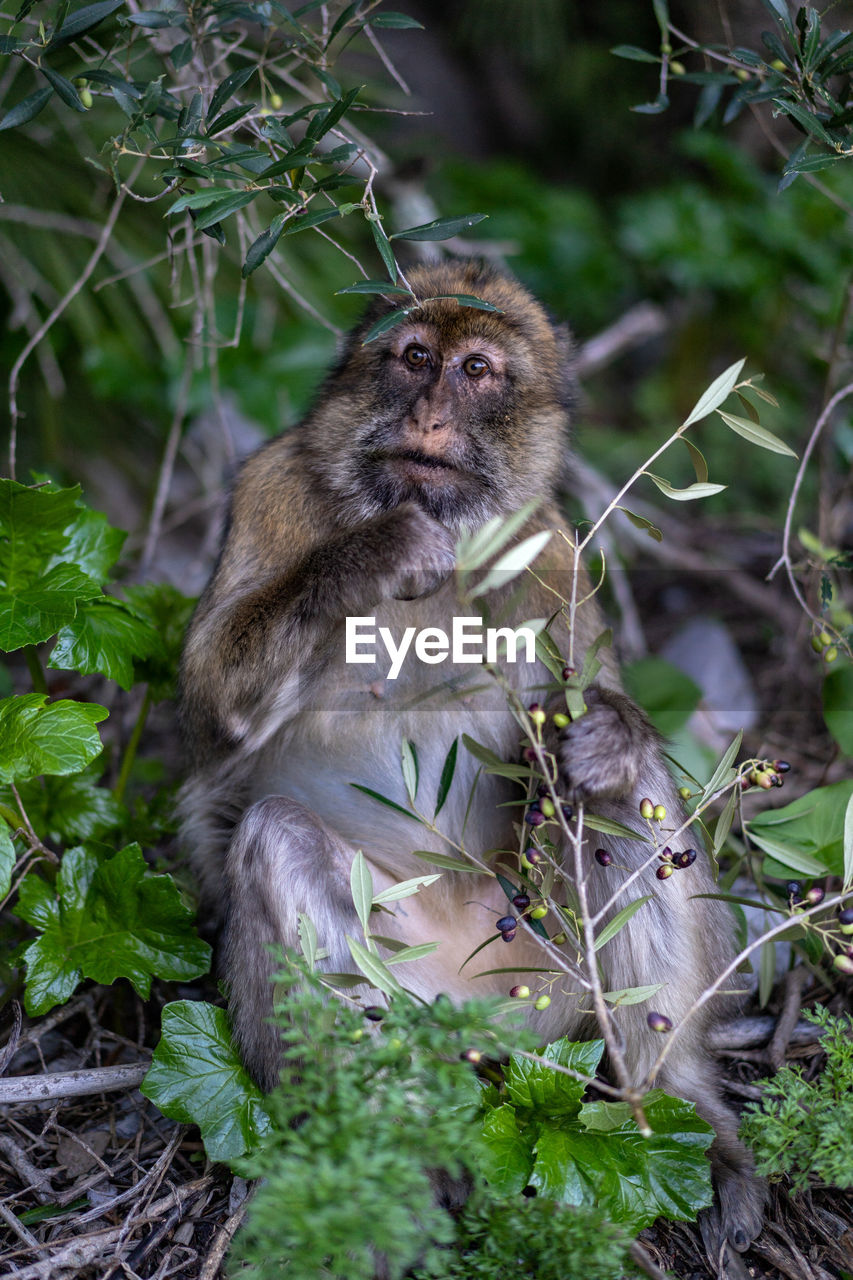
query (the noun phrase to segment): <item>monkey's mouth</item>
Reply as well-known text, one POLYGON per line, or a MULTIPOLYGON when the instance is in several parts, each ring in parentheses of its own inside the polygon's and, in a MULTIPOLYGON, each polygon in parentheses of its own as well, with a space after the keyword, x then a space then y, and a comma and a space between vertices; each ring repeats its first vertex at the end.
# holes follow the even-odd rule
POLYGON ((390 464, 394 471, 408 479, 432 481, 447 473, 457 471, 456 467, 447 459, 415 450, 404 449, 384 452, 374 455, 375 461, 385 465, 390 464))

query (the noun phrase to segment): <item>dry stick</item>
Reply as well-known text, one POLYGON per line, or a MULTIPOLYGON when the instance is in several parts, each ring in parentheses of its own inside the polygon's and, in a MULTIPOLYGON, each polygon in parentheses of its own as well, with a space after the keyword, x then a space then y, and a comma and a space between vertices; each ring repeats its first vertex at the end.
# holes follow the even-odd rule
POLYGON ((247 1198, 221 1228, 217 1234, 208 1252, 202 1267, 199 1273, 198 1280, 214 1280, 218 1272, 226 1252, 236 1231, 241 1224, 248 1210, 249 1197, 247 1198))
POLYGON ((780 565, 784 567, 793 593, 803 610, 816 625, 823 625, 822 619, 811 610, 804 597, 795 576, 790 556, 790 541, 794 512, 810 457, 824 427, 827 423, 836 407, 845 399, 853 394, 853 381, 838 390, 826 404, 815 425, 803 453, 791 493, 786 514, 783 536, 782 554, 768 575, 768 580, 772 580, 780 565))
POLYGON ((44 1246, 37 1239, 9 1208, 6 1204, 0 1202, 0 1217, 21 1240, 24 1244, 37 1253, 44 1252, 44 1246))
POLYGON ((798 1022, 801 1010, 803 988, 807 973, 804 966, 800 965, 786 973, 784 1006, 772 1038, 767 1049, 767 1058, 774 1071, 778 1071, 784 1061, 792 1034, 798 1022))
POLYGON ((104 253, 106 249, 129 188, 141 169, 141 162, 134 169, 128 182, 120 187, 96 245, 82 272, 35 333, 30 338, 14 363, 9 379, 9 406, 11 423, 9 446, 9 473, 12 480, 16 478, 17 427, 19 415, 17 403, 17 391, 21 371, 28 357, 49 331, 67 307, 82 290, 104 253))
POLYGON ((41 1203, 46 1203, 54 1195, 50 1176, 46 1171, 35 1166, 24 1151, 8 1135, 0 1135, 0 1153, 12 1167, 26 1187, 35 1191, 36 1197, 41 1203))
POLYGON ((184 1134, 184 1126, 179 1126, 165 1149, 152 1167, 132 1186, 112 1199, 74 1218, 76 1227, 105 1216, 114 1210, 117 1206, 137 1197, 151 1182, 154 1191, 170 1166, 184 1134))
POLYGON ((69 1072, 11 1077, 0 1080, 0 1104, 39 1103, 136 1088, 149 1070, 149 1063, 134 1063, 110 1067, 83 1069, 69 1072))

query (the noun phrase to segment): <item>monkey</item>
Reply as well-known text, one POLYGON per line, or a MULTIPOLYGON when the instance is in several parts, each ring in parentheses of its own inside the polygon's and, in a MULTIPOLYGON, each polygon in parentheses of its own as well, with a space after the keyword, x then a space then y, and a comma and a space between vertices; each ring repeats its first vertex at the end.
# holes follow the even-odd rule
MULTIPOLYGON (((266 1091, 279 1083, 279 1040, 270 1017, 276 946, 298 947, 298 914, 313 920, 329 973, 354 970, 345 939, 361 935, 349 885, 353 855, 362 850, 378 890, 429 869, 413 853, 412 821, 351 784, 367 788, 407 807, 400 767, 402 739, 416 741, 423 792, 435 794, 448 748, 464 733, 508 761, 519 752, 520 730, 499 682, 484 680, 481 667, 409 659, 391 680, 381 666, 345 662, 346 620, 371 619, 390 634, 439 626, 448 634, 460 609, 454 552, 459 536, 539 501, 516 538, 563 525, 556 498, 567 465, 573 394, 570 339, 526 289, 506 273, 474 260, 450 260, 411 271, 412 306, 365 338, 398 304, 379 295, 355 326, 303 423, 260 448, 244 465, 235 485, 221 555, 188 630, 180 673, 181 720, 190 764, 181 802, 183 833, 206 901, 222 918, 221 960, 237 1042, 249 1072, 266 1091), (471 295, 491 309, 465 305, 471 295)), ((714 878, 702 859, 663 882, 648 867, 620 906, 640 892, 651 898, 599 952, 606 991, 661 983, 656 1005, 675 1024, 735 954, 728 906, 700 895, 714 892, 714 878)), ((649 796, 676 816, 681 804, 654 729, 623 689, 611 651, 603 647, 582 715, 562 726, 554 743, 562 795, 582 797, 595 813, 637 830, 640 800, 649 796)), ((711 1150, 718 1236, 742 1252, 761 1230, 763 1193, 726 1102, 707 1043, 710 1026, 732 1010, 732 995, 715 997, 689 1019, 654 1083, 691 1102, 716 1131, 711 1150)), ((465 873, 446 870, 436 883, 399 903, 382 932, 407 944, 440 941, 437 951, 406 968, 407 989, 426 999, 507 992, 506 974, 471 980, 465 963, 477 935, 506 913, 507 900, 495 879, 481 876, 475 896, 465 873)), ((442 817, 478 858, 517 846, 518 792, 503 777, 481 775, 466 813, 480 761, 462 749, 442 817)), ((580 583, 573 652, 579 662, 604 625, 570 538, 553 536, 534 563, 534 572, 490 594, 514 625, 556 612, 546 579, 580 583)), ((638 1082, 650 1071, 660 1047, 642 1005, 625 1005, 615 1014, 627 1062, 638 1082)), ((574 994, 528 1016, 543 1040, 593 1034, 574 994)), ((506 687, 527 704, 552 678, 541 662, 502 661, 506 687)), ((595 836, 621 868, 635 869, 648 859, 649 845, 622 836, 595 836)), ((615 882, 593 865, 590 846, 585 880, 592 912, 609 900, 615 882)), ((529 931, 519 929, 510 963, 541 968, 542 953, 529 931)), ((421 827, 416 838, 422 851, 448 851, 441 839, 421 827)))

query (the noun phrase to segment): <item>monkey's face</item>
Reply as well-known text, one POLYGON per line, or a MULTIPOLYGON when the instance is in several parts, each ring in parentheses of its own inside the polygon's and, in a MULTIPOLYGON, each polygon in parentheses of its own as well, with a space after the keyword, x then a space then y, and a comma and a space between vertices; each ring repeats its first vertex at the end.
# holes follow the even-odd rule
POLYGON ((327 476, 346 508, 346 518, 363 519, 413 500, 448 528, 475 527, 493 515, 515 510, 532 496, 549 496, 558 478, 566 442, 566 361, 560 338, 537 303, 516 282, 473 264, 453 264, 412 273, 412 286, 424 303, 403 322, 375 341, 363 346, 363 335, 383 309, 374 306, 355 335, 329 387, 331 395, 311 424, 312 452, 321 453, 327 476), (449 293, 474 294, 500 310, 487 313, 446 298, 449 293))

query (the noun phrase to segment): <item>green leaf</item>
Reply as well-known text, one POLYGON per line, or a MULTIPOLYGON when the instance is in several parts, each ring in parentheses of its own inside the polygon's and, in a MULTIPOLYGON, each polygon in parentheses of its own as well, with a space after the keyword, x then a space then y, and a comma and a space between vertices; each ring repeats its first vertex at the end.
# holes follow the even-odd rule
POLYGON ((421 819, 415 814, 386 797, 375 791, 365 786, 355 783, 350 783, 351 786, 375 800, 392 809, 408 817, 416 822, 421 823, 421 819))
POLYGON ((0 649, 12 651, 28 644, 37 644, 47 639, 75 617, 79 602, 91 600, 101 595, 101 587, 74 565, 60 564, 17 588, 0 586, 0 649))
POLYGON ((650 478, 660 491, 672 500, 681 501, 690 501, 708 497, 723 491, 728 486, 716 484, 695 482, 682 489, 676 488, 665 479, 645 470, 642 474, 650 478))
POLYGON ((96 704, 60 701, 46 705, 47 695, 36 693, 0 700, 0 782, 8 783, 26 780, 43 774, 62 775, 78 772, 101 752, 102 744, 95 725, 107 718, 108 710, 96 704))
POLYGON ((853 884, 853 794, 852 794, 845 811, 843 833, 843 883, 845 888, 853 884))
POLYGON ((284 235, 293 234, 322 224, 340 216, 342 212, 340 208, 320 210, 290 218, 284 225, 284 235))
POLYGON ((612 819, 606 819, 594 814, 584 813, 584 826, 602 833, 618 836, 645 843, 649 843, 649 839, 646 835, 612 819))
POLYGON ((423 958, 437 950, 440 944, 436 942, 430 942, 402 948, 386 960, 386 964, 390 966, 399 963, 415 961, 423 958))
POLYGON ((305 914, 299 913, 297 917, 297 926, 301 950, 309 969, 313 972, 316 968, 318 954, 318 936, 312 920, 305 914))
POLYGON ((213 1161, 234 1160, 260 1145, 272 1128, 262 1093, 247 1074, 232 1042, 227 1015, 224 1010, 204 1002, 177 1001, 163 1008, 161 1039, 154 1053, 151 1067, 139 1088, 144 1096, 150 1099, 165 1116, 182 1124, 194 1124, 199 1127, 208 1158, 213 1161))
POLYGON ((659 543, 663 541, 663 536, 662 531, 649 520, 633 512, 624 506, 617 504, 615 509, 622 511, 631 522, 637 527, 646 531, 653 539, 659 543))
POLYGON ((366 345, 382 334, 399 325, 410 313, 410 308, 395 311, 387 314, 379 319, 368 331, 363 340, 363 345, 366 345))
POLYGON ((78 505, 75 511, 73 520, 64 528, 65 539, 63 548, 49 557, 46 567, 50 568, 61 563, 70 563, 101 584, 107 578, 112 567, 118 559, 127 536, 126 532, 111 526, 105 515, 86 506, 78 505))
POLYGON ((376 28, 385 29, 424 29, 423 25, 413 18, 405 14, 397 12, 386 12, 370 18, 369 25, 376 28))
MULTIPOLYGON (((786 806, 758 814, 749 821, 748 828, 751 837, 780 841, 787 855, 792 849, 812 860, 810 865, 822 867, 820 871, 807 870, 804 874, 825 874, 826 867, 835 875, 842 876, 844 864, 844 839, 846 814, 853 792, 853 779, 845 780, 812 790, 786 806)), ((773 850, 767 849, 767 853, 777 856, 773 850)))
POLYGON ((529 565, 533 563, 552 537, 552 530, 543 530, 524 539, 518 544, 502 554, 482 580, 468 590, 468 597, 474 598, 485 593, 495 587, 505 585, 525 570, 529 565))
POLYGON ((438 816, 446 801, 453 779, 455 771, 459 740, 457 736, 451 745, 444 762, 439 782, 433 820, 438 816))
POLYGON ((835 148, 835 139, 826 130, 815 114, 799 102, 790 99, 777 97, 773 99, 775 108, 792 118, 809 134, 830 147, 835 148))
POLYGON ((343 294, 377 294, 391 296, 400 296, 414 299, 414 296, 408 288, 382 281, 365 280, 336 291, 336 295, 343 294))
POLYGON ((660 58, 639 47, 630 45, 618 45, 610 50, 611 54, 618 57, 634 61, 658 64, 660 63, 660 58))
POLYGON ((474 1146, 472 1153, 483 1175, 500 1195, 519 1195, 529 1183, 533 1165, 533 1154, 529 1137, 523 1133, 515 1108, 507 1104, 488 1110, 483 1120, 482 1141, 474 1146))
POLYGON ((630 903, 619 911, 600 931, 595 940, 595 951, 599 950, 617 934, 646 902, 650 901, 653 895, 645 895, 630 903))
POLYGON ((416 798, 419 782, 419 773, 417 753, 414 743, 404 738, 401 744, 401 765, 404 782, 409 799, 413 806, 416 798))
POLYGON ((432 851, 414 850, 413 855, 436 866, 455 871, 482 874, 489 874, 472 864, 448 855, 438 854, 432 851))
POLYGON ((369 936, 369 919, 373 894, 373 882, 370 870, 362 852, 358 850, 353 859, 351 866, 350 881, 351 893, 354 906, 365 936, 369 936))
POLYGON ((53 89, 66 105, 77 111, 82 113, 86 110, 76 89, 71 82, 48 66, 42 64, 39 68, 53 89))
POLYGON ((646 712, 657 730, 665 737, 670 737, 685 725, 701 700, 701 690, 691 678, 665 659, 650 657, 628 664, 622 669, 626 689, 646 712))
POLYGON ((429 300, 453 300, 459 303, 460 306, 466 306, 475 309, 498 314, 503 314, 500 308, 474 295, 457 293, 435 295, 435 298, 429 300))
MULTIPOLYGON (((375 242, 389 275, 390 282, 397 282, 398 272, 393 250, 380 221, 375 218, 369 218, 368 222, 375 242)), ((366 337, 365 342, 371 340, 366 337)))
POLYGON ((487 766, 488 772, 501 776, 513 778, 521 778, 531 776, 530 766, 508 764, 493 752, 470 738, 466 733, 462 735, 463 744, 469 752, 487 766))
POLYGON ((692 461, 697 482, 702 483, 707 483, 709 474, 707 462, 703 454, 693 442, 683 435, 681 439, 688 450, 692 461))
POLYGON ((388 996, 403 995, 403 990, 385 963, 355 940, 347 936, 346 941, 353 959, 360 972, 368 979, 371 984, 388 996))
POLYGON ((10 831, 5 822, 0 822, 0 899, 4 898, 9 893, 16 861, 16 853, 10 831))
POLYGON ((536 498, 527 502, 517 511, 506 517, 496 516, 485 523, 480 529, 469 535, 464 535, 459 538, 456 548, 457 562, 461 570, 470 571, 481 567, 521 530, 541 504, 541 499, 536 498))
MULTIPOLYGON (((19 783, 17 787, 23 807, 40 836, 56 844, 67 844, 85 840, 102 840, 127 820, 127 812, 107 787, 98 785, 99 767, 97 762, 83 772, 62 776, 50 776, 19 783)), ((4 803, 14 806, 15 802, 10 789, 1 788, 0 795, 4 803)))
POLYGON ((441 878, 440 874, 433 874, 409 879, 390 886, 374 895, 372 900, 374 904, 383 904, 411 896, 419 891, 422 887, 427 887, 441 878))
POLYGON ((389 240, 426 241, 440 241, 448 239, 477 224, 489 216, 486 214, 475 214, 462 217, 442 218, 390 235, 389 240))
POLYGON ((742 729, 736 735, 732 742, 721 757, 709 781, 703 790, 701 798, 702 803, 709 799, 714 793, 730 783, 735 776, 734 763, 740 751, 743 735, 742 729))
POLYGON ((617 1006, 636 1004, 645 1002, 660 991, 667 984, 661 983, 606 992, 603 993, 603 997, 607 1002, 617 1006))
POLYGON ((0 118, 0 131, 16 127, 29 122, 40 113, 54 92, 50 86, 38 90, 28 95, 16 104, 0 118))
POLYGON ((825 863, 799 848, 787 844, 780 840, 750 830, 749 833, 754 843, 777 862, 801 874, 811 876, 825 876, 830 869, 825 863))
POLYGON ((828 729, 843 753, 848 756, 853 756, 853 665, 848 663, 840 665, 828 673, 824 680, 822 692, 823 714, 828 729))
POLYGON ((738 796, 737 789, 732 789, 725 806, 718 819, 715 827, 712 853, 714 858, 717 858, 724 845, 730 830, 736 813, 738 796))
POLYGON ((201 975, 209 969, 210 947, 199 939, 192 925, 192 913, 183 903, 171 876, 153 874, 147 867, 138 844, 132 844, 111 855, 93 847, 79 846, 65 853, 57 875, 55 891, 45 892, 33 874, 23 881, 15 914, 44 932, 24 952, 27 974, 26 1008, 31 1015, 38 1016, 69 997, 83 977, 107 985, 124 976, 144 999, 148 997, 152 975, 181 982, 201 975))
POLYGON ((306 136, 316 141, 322 138, 334 127, 353 104, 364 86, 360 85, 354 88, 329 107, 315 113, 306 131, 306 136))
POLYGON ((717 413, 734 432, 758 446, 773 452, 790 456, 796 458, 797 454, 782 441, 766 429, 747 419, 726 413, 718 408, 717 413))
POLYGON ((251 203, 262 193, 258 190, 237 192, 232 191, 228 197, 214 204, 208 205, 194 220, 196 231, 203 231, 214 226, 229 216, 251 203))
POLYGON ((551 1062, 570 1069, 585 1077, 593 1078, 603 1053, 604 1043, 599 1038, 579 1044, 563 1038, 543 1048, 538 1056, 544 1061, 540 1062, 512 1054, 505 1072, 506 1088, 509 1099, 515 1106, 532 1109, 540 1115, 555 1116, 576 1116, 587 1086, 583 1081, 554 1070, 545 1064, 551 1062))
POLYGON ((209 105, 206 118, 208 122, 214 119, 221 108, 233 94, 245 85, 257 69, 255 63, 250 63, 249 65, 238 69, 226 76, 217 87, 212 96, 209 105))
POLYGON ((745 358, 730 366, 712 382, 699 399, 683 423, 682 428, 686 427, 707 416, 725 400, 734 388, 745 362, 745 358))
POLYGON ((268 228, 259 235, 251 245, 248 250, 241 274, 245 279, 263 263, 275 247, 282 234, 287 217, 287 213, 276 216, 268 228))
POLYGON ((96 27, 106 18, 124 5, 124 0, 99 0, 99 2, 85 6, 66 18, 60 27, 49 40, 44 52, 49 52, 73 42, 96 27))
POLYGON ((103 596, 79 605, 74 621, 60 629, 56 644, 51 653, 48 666, 53 669, 78 671, 84 674, 101 674, 114 681, 127 691, 134 685, 134 659, 143 659, 160 650, 160 638, 149 623, 139 618, 123 602, 110 597, 103 596))
POLYGON ((159 647, 142 658, 134 660, 135 678, 137 683, 144 682, 148 684, 153 698, 160 699, 173 696, 176 673, 188 624, 196 601, 168 583, 149 583, 125 588, 127 606, 139 618, 149 623, 159 638, 159 647))

